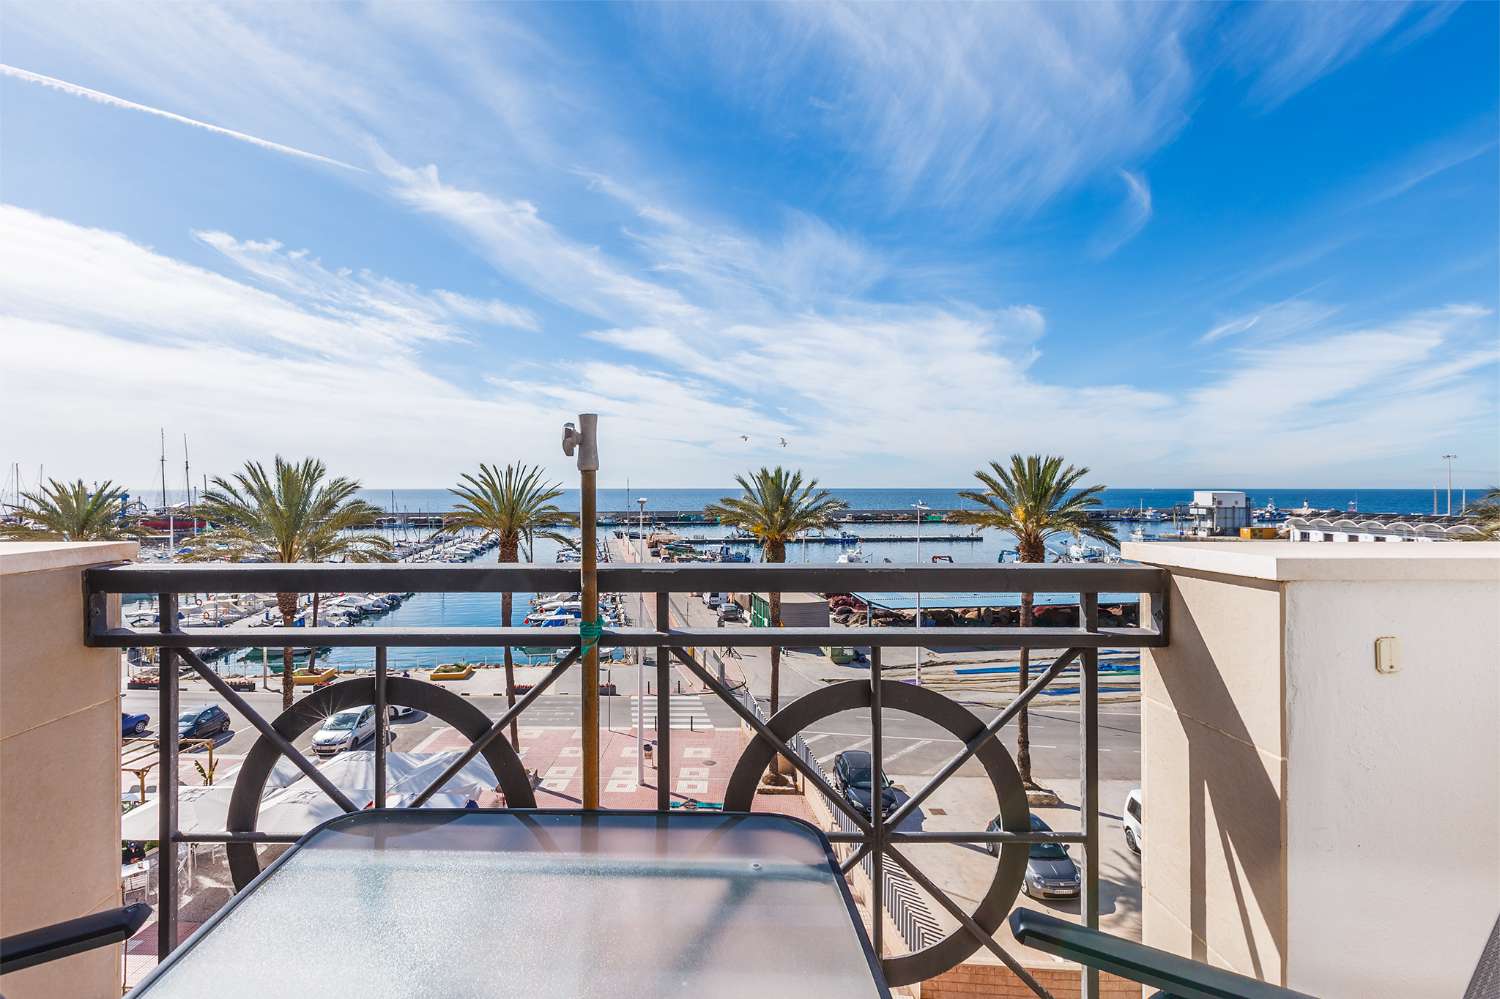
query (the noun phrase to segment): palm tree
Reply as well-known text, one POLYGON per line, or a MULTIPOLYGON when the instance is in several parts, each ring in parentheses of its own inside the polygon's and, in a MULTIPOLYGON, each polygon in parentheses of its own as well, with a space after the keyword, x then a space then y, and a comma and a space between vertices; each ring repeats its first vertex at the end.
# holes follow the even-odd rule
MULTIPOLYGON (((344 477, 326 479, 326 466, 318 459, 306 458, 297 464, 276 456, 271 474, 259 462, 249 462, 229 480, 215 476, 211 489, 204 494, 195 513, 213 526, 190 540, 188 559, 241 559, 250 555, 269 555, 275 562, 290 563, 337 559, 352 562, 388 561, 390 543, 378 535, 360 531, 380 510, 355 497, 361 483, 344 477)), ((283 649, 283 709, 292 707, 294 686, 293 649, 283 649)), ((293 626, 300 593, 277 592, 277 602, 285 627, 293 626)))
MULTIPOLYGON (((736 497, 726 497, 705 507, 705 514, 716 517, 719 523, 749 531, 761 542, 763 563, 781 563, 785 561, 787 545, 801 532, 828 525, 832 515, 846 506, 819 487, 815 478, 804 482, 801 471, 792 472, 779 466, 774 469, 763 468, 749 476, 735 476, 743 495, 736 497)), ((773 716, 779 709, 779 672, 781 649, 773 645, 771 649, 770 708, 773 716)), ((770 592, 768 596, 771 628, 781 626, 781 592, 770 592)), ((772 769, 773 780, 780 780, 779 759, 773 758, 772 769)))
POLYGON ((7 505, 17 522, 0 524, 0 536, 12 540, 56 540, 72 542, 127 539, 135 537, 135 533, 123 516, 122 503, 125 492, 110 481, 91 489, 80 479, 68 484, 50 479, 47 485, 37 492, 22 492, 20 505, 7 505))
POLYGON ((1470 506, 1469 513, 1479 519, 1478 534, 1468 536, 1468 540, 1500 540, 1500 487, 1489 489, 1480 501, 1470 506))
MULTIPOLYGON (((532 561, 535 541, 538 537, 565 543, 570 541, 555 528, 577 525, 577 518, 560 510, 551 502, 563 494, 561 484, 544 481, 542 468, 523 464, 507 465, 502 472, 497 466, 481 464, 478 475, 463 474, 461 482, 449 491, 460 499, 454 510, 445 517, 444 530, 451 532, 474 528, 498 543, 498 559, 502 562, 517 562, 523 551, 528 562, 532 561)), ((515 703, 514 665, 512 648, 508 644, 503 649, 507 702, 512 708, 515 703)), ((512 620, 512 592, 501 594, 502 627, 509 627, 512 620)), ((512 718, 510 736, 513 747, 519 749, 517 722, 512 718)))
MULTIPOLYGON (((1112 544, 1118 544, 1113 531, 1089 518, 1088 509, 1099 505, 1103 485, 1079 487, 1078 483, 1089 473, 1089 469, 1065 465, 1062 457, 1013 454, 1008 467, 992 460, 988 471, 981 469, 974 473, 985 489, 961 491, 959 496, 978 505, 980 509, 959 511, 957 521, 1007 531, 1016 538, 1019 562, 1044 563, 1048 538, 1067 533, 1076 538, 1085 536, 1112 544)), ((1018 770, 1026 786, 1036 787, 1031 775, 1028 712, 1023 708, 1018 719, 1018 770)), ((1020 624, 1025 627, 1033 624, 1034 593, 1021 593, 1020 624)), ((1019 651, 1018 692, 1029 686, 1029 649, 1019 651)))

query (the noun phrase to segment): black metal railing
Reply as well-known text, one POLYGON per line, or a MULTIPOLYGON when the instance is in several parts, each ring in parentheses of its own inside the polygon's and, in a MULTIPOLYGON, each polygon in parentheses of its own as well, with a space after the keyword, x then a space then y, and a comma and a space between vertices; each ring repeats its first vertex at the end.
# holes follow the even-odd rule
MULTIPOLYGON (((885 955, 881 918, 873 919, 872 939, 889 984, 900 985, 933 977, 985 946, 1042 997, 1048 992, 994 939, 1018 894, 1030 843, 1077 843, 1083 851, 1081 909, 1085 927, 1098 926, 1099 874, 1098 653, 1104 647, 1148 648, 1167 644, 1166 574, 1159 569, 1121 565, 599 565, 599 593, 654 594, 655 626, 609 628, 598 639, 602 647, 655 649, 659 758, 670 766, 672 665, 675 658, 755 734, 731 774, 724 809, 749 811, 760 776, 779 753, 828 801, 841 826, 827 837, 843 849, 845 873, 862 864, 870 878, 873 911, 889 910, 887 864, 925 892, 959 924, 956 932, 902 954, 885 955), (1077 595, 1077 624, 1065 627, 873 627, 697 628, 672 626, 670 595, 691 592, 767 593, 975 592, 1077 595), (867 818, 833 790, 817 759, 793 746, 797 733, 821 718, 850 709, 870 710, 872 759, 882 760, 883 710, 908 711, 946 728, 963 746, 929 781, 887 816, 877 793, 867 818), (1024 789, 998 732, 1070 666, 1079 682, 1081 829, 1068 832, 1032 832, 1024 789), (989 723, 930 688, 881 679, 882 649, 1057 650, 1055 659, 989 723), (790 702, 768 720, 693 653, 694 648, 869 646, 870 679, 837 682, 790 702), (900 824, 971 759, 985 767, 1000 800, 1001 829, 955 832, 905 831, 900 824), (904 849, 922 843, 998 844, 999 868, 979 906, 965 911, 910 860, 904 849), (1141 615, 1134 626, 1103 626, 1098 612, 1101 594, 1138 594, 1141 615)), ((580 635, 562 628, 259 627, 251 630, 178 626, 178 595, 296 592, 554 592, 580 589, 577 568, 531 565, 129 565, 88 570, 86 640, 88 646, 160 649, 161 768, 158 956, 163 959, 177 945, 177 847, 183 843, 225 843, 237 887, 259 871, 253 845, 297 840, 254 830, 256 811, 270 768, 284 755, 346 811, 356 807, 292 742, 331 709, 376 704, 376 806, 385 806, 386 705, 421 707, 469 737, 470 747, 409 804, 419 807, 480 753, 492 765, 510 807, 536 807, 530 780, 501 733, 580 659, 580 635), (185 834, 179 828, 175 795, 178 743, 171 720, 177 716, 177 664, 180 660, 244 715, 260 736, 239 772, 225 831, 185 834), (214 672, 195 649, 311 647, 374 647, 375 677, 342 680, 305 697, 276 719, 267 720, 214 672), (563 656, 529 691, 493 721, 441 685, 388 675, 386 649, 400 647, 520 646, 556 649, 563 656), (155 631, 120 626, 111 619, 111 595, 157 593, 160 625, 155 631)), ((1098 996, 1098 970, 1084 966, 1082 995, 1098 996)), ((669 780, 658 779, 657 810, 670 810, 669 780)))

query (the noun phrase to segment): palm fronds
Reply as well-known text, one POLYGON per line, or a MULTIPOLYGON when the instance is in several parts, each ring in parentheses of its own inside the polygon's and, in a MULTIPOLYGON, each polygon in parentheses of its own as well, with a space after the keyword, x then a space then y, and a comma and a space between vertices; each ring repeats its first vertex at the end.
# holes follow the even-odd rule
POLYGON ((747 476, 735 476, 743 492, 739 497, 727 497, 705 507, 706 514, 717 518, 720 523, 750 532, 761 542, 765 562, 784 562, 786 545, 803 531, 826 526, 833 515, 847 506, 819 487, 816 479, 804 481, 802 471, 789 471, 778 466, 774 469, 763 468, 747 476))
POLYGON ((80 479, 69 484, 51 478, 40 491, 22 493, 20 505, 6 505, 17 522, 0 524, 0 537, 10 540, 55 540, 72 542, 128 539, 137 536, 131 524, 124 519, 122 507, 124 492, 110 481, 91 489, 80 479))

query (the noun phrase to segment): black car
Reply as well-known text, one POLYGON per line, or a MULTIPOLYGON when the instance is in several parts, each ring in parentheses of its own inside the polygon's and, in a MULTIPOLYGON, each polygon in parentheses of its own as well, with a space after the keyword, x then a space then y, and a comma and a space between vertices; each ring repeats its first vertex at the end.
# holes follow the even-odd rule
POLYGON ((179 713, 178 722, 179 739, 208 738, 230 730, 231 720, 227 713, 217 705, 211 705, 204 708, 192 709, 184 709, 179 713))
MULTIPOLYGON (((834 763, 834 779, 836 788, 856 810, 867 818, 871 816, 871 758, 868 752, 857 750, 850 750, 837 754, 834 763)), ((899 802, 893 783, 881 773, 882 814, 889 814, 896 808, 899 802)))
MULTIPOLYGON (((1035 843, 1030 846, 1023 889, 1028 896, 1035 898, 1073 898, 1079 896, 1081 883, 1078 869, 1072 860, 1064 843, 1035 843)), ((1033 832, 1051 832, 1050 827, 1039 817, 1032 813, 1029 826, 1033 832)), ((987 827, 987 831, 995 832, 1003 829, 998 815, 987 827)), ((1000 847, 998 843, 989 843, 987 849, 998 857, 1000 847)))

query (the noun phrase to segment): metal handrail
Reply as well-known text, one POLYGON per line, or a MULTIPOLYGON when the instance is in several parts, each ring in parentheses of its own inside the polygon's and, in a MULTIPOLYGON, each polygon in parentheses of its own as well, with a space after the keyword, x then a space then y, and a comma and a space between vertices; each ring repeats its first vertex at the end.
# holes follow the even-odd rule
POLYGON ((1010 917, 1012 932, 1020 944, 1082 964, 1096 971, 1103 971, 1164 991, 1158 994, 1174 999, 1313 999, 1309 995, 1251 978, 1033 910, 1017 909, 1010 917))
MULTIPOLYGON (((1098 649, 1108 646, 1143 647, 1166 645, 1166 574, 1158 569, 1132 566, 1028 565, 807 566, 803 565, 675 565, 598 566, 599 592, 654 592, 657 626, 605 630, 601 645, 657 649, 658 729, 663 757, 670 759, 670 668, 674 659, 695 675, 754 732, 756 743, 786 756, 827 799, 841 826, 831 840, 860 845, 844 859, 845 872, 860 863, 870 875, 876 911, 890 909, 904 937, 914 921, 900 913, 896 884, 920 885, 961 924, 957 934, 927 947, 928 934, 912 929, 914 953, 892 959, 892 980, 900 984, 937 974, 981 945, 995 953, 1040 996, 1048 993, 969 914, 960 910, 897 847, 925 840, 896 830, 906 815, 986 743, 1069 664, 1077 663, 1081 685, 1082 796, 1097 804, 1097 679, 1098 649), (757 704, 729 689, 694 657, 694 648, 868 645, 877 664, 882 647, 1064 650, 997 719, 965 736, 963 749, 903 807, 867 821, 831 790, 819 762, 800 739, 779 736, 757 704), (985 592, 1078 593, 1078 627, 768 628, 671 628, 669 594, 687 592, 917 592, 985 592), (1147 598, 1140 627, 1101 627, 1098 608, 1102 594, 1139 593, 1147 598)), ((555 677, 580 658, 580 634, 565 628, 183 628, 175 620, 179 593, 386 591, 435 592, 543 592, 577 588, 577 568, 528 565, 469 566, 209 564, 123 565, 87 570, 87 643, 93 647, 160 647, 164 677, 175 675, 175 659, 180 657, 246 716, 273 750, 292 759, 307 774, 314 768, 287 736, 214 676, 193 649, 327 645, 376 649, 375 701, 386 704, 385 651, 394 646, 520 645, 556 648, 568 653, 548 676, 555 677), (109 598, 121 593, 156 593, 161 601, 158 630, 114 627, 109 598)), ((232 849, 286 838, 250 832, 183 834, 178 828, 174 796, 163 796, 160 842, 169 854, 182 842, 226 842, 232 849)), ((1080 833, 1051 833, 1054 838, 1085 845, 1085 920, 1097 926, 1098 809, 1085 809, 1080 833)), ((163 956, 176 946, 175 867, 166 856, 160 868, 162 909, 157 948, 163 956)), ((485 731, 471 734, 471 747, 450 771, 470 760, 543 691, 539 684, 485 731)), ((1002 833, 944 833, 941 841, 1027 843, 1035 834, 1010 831, 1002 833)), ((163 789, 175 786, 177 744, 164 736, 160 739, 163 789)), ((871 668, 872 745, 879 747, 881 690, 878 668, 871 668)), ((162 717, 176 717, 176 683, 161 684, 162 717)), ((666 781, 658 781, 658 811, 671 807, 666 781)), ((1097 972, 1085 971, 1084 995, 1097 995, 1097 972)), ((331 794, 347 810, 354 804, 331 794)), ((421 797, 442 786, 441 777, 421 797)))

